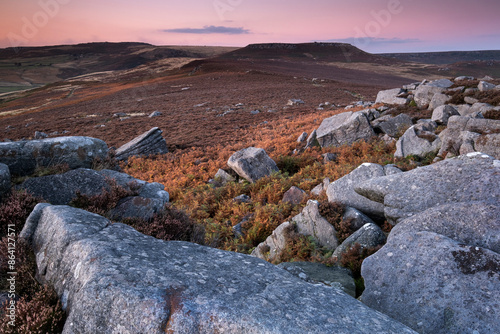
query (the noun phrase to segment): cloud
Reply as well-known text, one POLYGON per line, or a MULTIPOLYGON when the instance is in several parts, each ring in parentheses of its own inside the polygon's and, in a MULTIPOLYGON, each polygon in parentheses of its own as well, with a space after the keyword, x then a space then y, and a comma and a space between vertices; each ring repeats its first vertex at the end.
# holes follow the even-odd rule
POLYGON ((215 26, 211 25, 209 26, 205 26, 202 28, 186 28, 168 29, 162 30, 163 32, 174 33, 197 34, 227 34, 232 35, 245 34, 249 34, 251 30, 245 29, 242 27, 235 27, 215 26))
POLYGON ((326 42, 336 42, 347 43, 355 45, 360 45, 358 44, 366 45, 370 44, 375 45, 389 45, 398 44, 419 43, 423 41, 415 38, 408 38, 404 39, 398 38, 389 38, 367 37, 351 37, 349 38, 338 39, 334 39, 323 41, 326 42))

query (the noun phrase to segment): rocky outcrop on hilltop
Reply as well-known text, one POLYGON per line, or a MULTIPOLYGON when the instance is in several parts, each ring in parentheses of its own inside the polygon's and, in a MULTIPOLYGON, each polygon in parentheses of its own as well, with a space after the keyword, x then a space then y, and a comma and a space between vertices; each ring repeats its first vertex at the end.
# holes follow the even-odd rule
POLYGON ((41 280, 54 286, 68 315, 63 333, 109 333, 113 332, 136 333, 183 333, 206 332, 239 333, 323 333, 327 332, 348 333, 414 333, 413 331, 382 314, 372 310, 339 289, 309 284, 287 272, 255 257, 223 251, 190 243, 174 241, 166 242, 143 235, 126 225, 111 222, 100 216, 65 206, 53 206, 45 204, 36 207, 20 236, 33 244, 41 280), (97 301, 99 312, 95 312, 97 301))

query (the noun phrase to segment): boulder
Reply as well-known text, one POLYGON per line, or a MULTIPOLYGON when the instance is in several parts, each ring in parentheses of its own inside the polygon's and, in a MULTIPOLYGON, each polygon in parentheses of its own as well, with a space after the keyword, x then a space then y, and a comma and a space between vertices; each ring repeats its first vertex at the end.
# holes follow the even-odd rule
POLYGON ((215 180, 215 181, 219 182, 223 185, 224 185, 230 182, 234 182, 236 179, 231 175, 229 173, 222 169, 219 169, 214 178, 215 180))
POLYGON ((460 115, 458 111, 452 106, 448 105, 443 105, 434 109, 432 115, 432 121, 437 122, 435 123, 440 124, 447 125, 449 117, 456 115, 460 115))
POLYGON ((477 202, 463 202, 436 206, 404 220, 393 229, 385 246, 375 254, 365 259, 362 265, 362 274, 366 287, 361 298, 365 304, 388 315, 421 333, 445 334, 450 333, 496 333, 500 331, 500 304, 498 298, 493 297, 492 293, 500 290, 500 227, 498 220, 500 209, 499 203, 492 204, 477 202))
POLYGON ((345 254, 354 246, 358 243, 361 247, 360 250, 365 249, 374 248, 383 245, 386 241, 386 237, 383 231, 375 224, 371 223, 367 223, 355 232, 350 236, 338 247, 337 247, 332 255, 332 258, 336 258, 339 262, 345 254))
POLYGON ((98 139, 87 137, 59 137, 46 139, 29 141, 5 142, 0 143, 0 162, 8 165, 12 175, 21 176, 31 175, 37 167, 47 167, 64 164, 69 166, 70 169, 83 168, 91 168, 93 164, 96 160, 107 158, 108 148, 105 142, 98 139))
POLYGON ((423 84, 425 85, 420 85, 415 91, 414 96, 414 100, 417 105, 419 108, 423 108, 429 105, 434 95, 443 93, 445 90, 445 88, 438 87, 436 86, 432 86, 429 84, 423 84))
POLYGON ((147 117, 152 118, 162 116, 162 113, 158 111, 155 111, 153 112, 147 117))
POLYGON ((489 83, 485 81, 480 81, 478 85, 479 92, 480 91, 487 91, 495 89, 496 86, 493 84, 489 83))
POLYGON ((117 160, 126 160, 132 156, 144 156, 160 154, 164 154, 168 153, 167 145, 165 140, 162 136, 162 131, 157 127, 155 127, 135 138, 129 142, 123 145, 116 150, 115 156, 117 160))
POLYGON ((420 123, 409 128, 399 139, 396 144, 396 151, 394 155, 395 158, 403 158, 411 155, 420 157, 422 158, 429 154, 438 152, 441 147, 441 139, 432 132, 424 129, 420 123))
POLYGON ((141 234, 129 226, 119 223, 114 224, 100 216, 65 206, 37 206, 20 235, 31 242, 36 256, 39 280, 54 287, 67 314, 63 333, 305 333, 331 333, 335 332, 354 333, 416 333, 381 313, 372 310, 340 290, 310 284, 271 264, 248 255, 233 253, 180 241, 163 241, 141 234))
POLYGON ((317 132, 318 131, 314 130, 313 131, 309 136, 307 139, 306 143, 306 147, 304 148, 311 148, 309 147, 319 146, 319 144, 317 140, 317 132))
POLYGON ((278 265, 278 267, 285 269, 293 275, 298 277, 303 280, 312 284, 321 284, 340 289, 354 298, 356 297, 356 288, 352 273, 349 269, 338 266, 327 266, 321 263, 305 262, 283 262, 278 265))
POLYGON ((497 159, 500 159, 500 120, 482 119, 457 116, 451 116, 448 121, 448 127, 440 135, 442 145, 438 155, 442 157, 465 154, 473 152, 481 152, 492 156, 497 159))
POLYGON ((326 154, 322 154, 323 160, 324 163, 335 162, 337 160, 338 156, 337 154, 331 153, 324 153, 326 154))
POLYGON ((302 235, 307 236, 311 236, 318 245, 327 249, 332 250, 338 246, 338 242, 336 236, 336 230, 325 218, 320 215, 318 202, 313 200, 309 200, 306 206, 301 213, 293 217, 292 220, 296 225, 297 232, 302 235))
POLYGON ((80 168, 61 174, 51 175, 28 179, 18 187, 22 189, 25 189, 32 194, 45 200, 52 204, 59 205, 64 205, 69 204, 72 200, 76 198, 78 193, 87 196, 95 196, 99 195, 105 190, 110 190, 110 186, 103 175, 94 170, 80 168))
POLYGON ((288 243, 288 235, 296 229, 295 224, 289 221, 286 221, 278 226, 266 240, 262 242, 252 251, 251 256, 252 256, 271 262, 281 262, 280 258, 283 251, 287 247, 288 243))
POLYGON ((374 129, 378 132, 384 133, 392 137, 396 137, 413 125, 412 118, 405 114, 400 114, 394 117, 387 117, 387 119, 380 121, 373 125, 374 129))
POLYGON ((406 172, 383 177, 374 178, 354 186, 354 190, 365 198, 383 205, 386 219, 394 225, 405 219, 434 206, 456 202, 480 201, 482 200, 493 203, 500 203, 500 189, 498 185, 500 181, 500 162, 489 156, 479 153, 472 153, 455 158, 448 159, 423 167, 406 172))
POLYGON ((154 198, 150 198, 139 196, 130 196, 120 200, 115 208, 111 209, 109 216, 112 220, 117 221, 122 221, 126 219, 132 219, 136 218, 144 220, 149 220, 153 218, 155 214, 159 213, 164 208, 167 201, 162 199, 154 198))
POLYGON ((279 170, 275 163, 262 148, 249 147, 233 154, 229 159, 227 163, 230 168, 231 168, 241 177, 252 183, 256 182, 260 178, 268 176, 275 172, 278 172, 279 170))
POLYGON ((384 209, 383 204, 372 201, 365 197, 360 195, 354 191, 355 186, 362 184, 368 180, 376 177, 385 176, 386 172, 383 166, 371 163, 364 163, 347 175, 331 183, 327 189, 327 194, 329 202, 334 202, 343 204, 355 208, 369 216, 380 218, 384 217, 384 209))
POLYGON ((429 105, 428 109, 431 110, 437 109, 435 108, 445 105, 449 100, 450 98, 451 97, 445 94, 435 94, 429 103, 429 105))
POLYGON ((289 99, 287 103, 287 106, 296 106, 301 105, 306 103, 303 100, 299 99, 289 99))
POLYGON ((238 196, 234 198, 233 197, 233 201, 237 202, 238 203, 251 203, 251 197, 245 194, 243 194, 238 196))
POLYGON ((317 131, 317 139, 321 147, 332 146, 336 146, 349 145, 359 140, 368 140, 374 136, 376 136, 365 114, 361 112, 347 112, 338 114, 324 120, 323 121, 317 131))
POLYGON ((486 113, 488 111, 495 109, 495 107, 487 103, 485 103, 475 102, 477 103, 473 103, 469 112, 472 114, 478 112, 482 113, 486 113))
POLYGON ((398 88, 394 88, 396 89, 391 89, 378 92, 377 97, 375 103, 395 104, 399 105, 403 105, 407 103, 407 98, 403 98, 398 96, 402 93, 402 89, 398 88))
POLYGON ((354 208, 350 207, 346 207, 345 210, 342 220, 346 222, 349 222, 350 228, 352 231, 356 231, 360 229, 362 227, 367 224, 374 224, 373 220, 358 210, 354 208))
POLYGON ((292 186, 284 195, 282 201, 282 202, 287 203, 289 203, 293 205, 297 205, 301 203, 307 196, 307 193, 303 190, 295 186, 292 186))
POLYGON ((454 83, 448 79, 438 79, 425 84, 428 86, 431 87, 447 88, 451 87, 454 83))
POLYGON ((0 200, 5 195, 9 193, 11 188, 11 176, 9 168, 7 165, 0 163, 0 200))
POLYGON ((307 132, 304 132, 298 137, 297 142, 300 143, 305 142, 308 136, 307 132))

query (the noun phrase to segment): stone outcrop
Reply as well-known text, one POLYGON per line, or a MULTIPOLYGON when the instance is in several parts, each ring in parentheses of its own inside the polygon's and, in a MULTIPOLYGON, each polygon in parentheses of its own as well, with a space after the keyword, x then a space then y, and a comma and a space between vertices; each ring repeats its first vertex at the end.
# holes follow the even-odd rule
MULTIPOLYGON (((382 203, 375 202, 361 195, 354 191, 355 187, 364 183, 368 180, 374 178, 387 175, 385 167, 377 164, 369 163, 364 163, 347 175, 331 183, 330 184, 327 189, 327 194, 329 202, 334 202, 343 204, 355 208, 371 217, 384 217, 384 208, 382 203)), ((394 168, 393 166, 389 166, 390 171, 392 174, 394 168)))
POLYGON ((252 183, 263 177, 268 176, 275 172, 278 172, 279 170, 275 163, 262 148, 249 147, 233 154, 229 159, 227 163, 230 168, 231 168, 241 177, 252 183))
POLYGON ((178 241, 165 242, 141 234, 127 225, 111 222, 97 215, 65 206, 38 205, 29 218, 20 236, 32 244, 36 257, 39 280, 54 287, 68 315, 63 333, 244 333, 413 333, 415 332, 382 314, 372 310, 338 289, 307 283, 281 269, 254 257, 178 241))
POLYGON ((316 131, 317 140, 322 147, 331 146, 349 145, 359 140, 370 140, 375 134, 370 124, 366 115, 362 112, 346 112, 324 119, 320 126, 316 131))
POLYGON ((447 125, 448 121, 448 120, 451 116, 460 115, 458 111, 452 106, 448 105, 443 105, 434 109, 432 115, 432 121, 436 122, 438 124, 447 125))
POLYGON ((167 145, 165 140, 162 136, 162 131, 157 127, 155 127, 135 138, 117 149, 115 156, 117 160, 126 160, 132 156, 145 156, 168 153, 167 145))
POLYGON ((306 192, 303 190, 295 186, 292 186, 284 195, 282 201, 282 202, 287 203, 289 203, 293 205, 297 205, 301 203, 307 196, 306 192))
POLYGON ((500 202, 500 161, 496 160, 489 156, 479 153, 472 153, 455 158, 444 160, 431 165, 419 168, 403 173, 395 174, 390 176, 374 178, 355 185, 354 190, 368 199, 384 206, 385 218, 394 225, 405 219, 432 207, 437 205, 457 202, 484 201, 495 203, 500 202))
POLYGON ((58 165, 68 165, 70 169, 83 168, 91 168, 94 162, 99 159, 103 160, 107 157, 108 149, 107 144, 103 141, 98 139, 87 137, 58 137, 53 138, 38 140, 11 142, 4 142, 0 143, 0 162, 8 165, 12 175, 23 176, 29 175, 33 173, 37 167, 48 167, 58 165))
POLYGON ((457 155, 461 155, 473 152, 482 152, 500 160, 500 120, 480 119, 456 116, 451 116, 448 122, 448 127, 440 135, 442 141, 442 145, 438 155, 442 157, 457 155))
POLYGON ((437 153, 441 147, 441 140, 434 132, 436 128, 436 124, 429 123, 421 123, 410 127, 396 143, 396 151, 393 157, 400 158, 406 157, 411 155, 424 158, 427 154, 437 153))
POLYGON ((500 290, 500 207, 497 203, 471 202, 453 203, 434 207, 404 220, 394 227, 385 246, 379 251, 365 260, 362 265, 362 275, 365 281, 365 289, 361 299, 367 305, 382 312, 422 333, 446 334, 451 333, 500 333, 500 300, 493 295, 500 290))

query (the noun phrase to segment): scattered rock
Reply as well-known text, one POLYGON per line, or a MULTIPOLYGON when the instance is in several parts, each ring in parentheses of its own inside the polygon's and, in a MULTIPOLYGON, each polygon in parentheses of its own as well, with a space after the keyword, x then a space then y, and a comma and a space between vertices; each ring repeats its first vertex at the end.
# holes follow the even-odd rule
POLYGON ((339 266, 333 266, 329 267, 321 263, 303 262, 283 262, 277 266, 284 269, 294 275, 305 281, 314 284, 322 284, 340 289, 354 298, 356 297, 356 286, 350 270, 339 266))
POLYGON ((252 183, 256 182, 260 178, 268 176, 275 172, 278 172, 279 170, 275 163, 262 148, 249 147, 233 154, 229 159, 227 164, 231 168, 241 177, 252 183))
POLYGON ((121 112, 113 114, 114 119, 115 118, 119 118, 126 117, 128 116, 126 113, 121 112))
POLYGON ((403 173, 376 178, 354 185, 354 191, 370 200, 383 204, 385 217, 389 223, 394 225, 405 219, 437 205, 457 202, 484 201, 495 203, 500 203, 500 189, 498 185, 500 181, 500 162, 489 156, 479 153, 472 153, 452 159, 448 159, 403 173))
POLYGON ((48 135, 46 133, 42 132, 36 131, 34 137, 34 139, 43 139, 48 138, 48 135))
POLYGON ((408 101, 408 99, 406 98, 399 97, 403 89, 397 88, 394 89, 391 89, 378 92, 377 97, 375 103, 383 103, 388 104, 405 105, 408 101))
POLYGON ((445 105, 449 100, 450 98, 451 97, 445 94, 435 94, 429 103, 429 105, 428 109, 431 110, 437 109, 435 108, 445 105))
POLYGON ((252 256, 271 262, 280 262, 281 255, 283 251, 287 245, 288 237, 287 237, 290 233, 290 231, 295 231, 295 223, 288 221, 279 225, 265 241, 261 243, 252 251, 251 256, 252 256))
POLYGON ((306 192, 303 190, 295 186, 292 186, 284 195, 282 201, 282 202, 287 203, 289 203, 293 205, 297 205, 301 203, 307 196, 306 192))
POLYGON ((162 116, 162 113, 158 111, 155 111, 151 113, 148 117, 150 118, 162 116))
POLYGON ((475 80, 475 78, 471 76, 460 76, 458 77, 457 77, 453 80, 456 81, 462 81, 466 80, 470 81, 471 80, 475 80))
POLYGON ((493 84, 489 83, 485 81, 480 81, 478 85, 478 87, 479 91, 483 91, 482 92, 491 90, 495 89, 496 86, 493 84))
POLYGON ((364 163, 347 175, 331 183, 327 189, 327 194, 329 202, 340 203, 357 209, 369 216, 384 217, 384 208, 383 204, 372 201, 365 197, 360 195, 353 190, 355 186, 362 184, 368 180, 376 177, 385 176, 385 171, 383 166, 371 163, 364 163))
POLYGON ((422 333, 495 333, 500 331, 500 306, 497 298, 492 298, 492 291, 500 291, 500 227, 498 223, 500 208, 497 200, 496 204, 473 202, 454 203, 434 207, 412 217, 404 220, 393 229, 385 246, 375 254, 365 259, 362 265, 362 275, 365 281, 365 289, 361 299, 367 305, 382 312, 422 333))
POLYGON ((306 146, 306 148, 314 147, 315 146, 319 146, 319 144, 317 138, 317 132, 318 131, 314 130, 313 131, 309 136, 307 139, 306 146))
POLYGON ((428 83, 426 85, 430 87, 448 88, 452 86, 453 84, 453 82, 447 79, 438 79, 440 80, 435 80, 428 83))
POLYGON ((426 84, 424 85, 420 85, 415 91, 414 96, 414 100, 417 105, 419 108, 423 108, 427 107, 430 103, 434 95, 443 93, 445 89, 440 87, 434 86, 428 85, 430 84, 426 84))
POLYGON ((406 157, 411 155, 420 157, 422 158, 429 154, 437 153, 441 147, 441 139, 432 132, 425 129, 421 126, 423 123, 410 127, 396 143, 396 151, 393 157, 400 158, 406 157))
POLYGON ((289 101, 288 99, 287 106, 295 106, 303 104, 305 104, 305 102, 303 100, 299 99, 290 99, 289 101))
POLYGON ((412 120, 408 115, 404 114, 400 114, 394 117, 388 116, 384 116, 384 120, 377 119, 376 122, 372 123, 373 127, 375 130, 386 134, 392 137, 399 135, 413 125, 412 120))
POLYGON ((237 202, 238 203, 251 203, 251 199, 250 196, 243 194, 234 198, 233 201, 237 202))
POLYGON ((105 142, 98 139, 87 137, 58 137, 39 140, 10 142, 6 142, 0 143, 0 162, 8 165, 12 175, 21 176, 31 175, 37 167, 46 167, 63 164, 68 165, 70 169, 83 168, 91 168, 96 160, 107 158, 108 148, 105 142))
POLYGON ((322 147, 331 146, 336 146, 349 145, 359 140, 368 140, 374 136, 376 136, 365 114, 361 112, 345 112, 323 120, 320 126, 317 130, 317 140, 322 147))
POLYGON ((331 153, 326 153, 322 155, 324 163, 335 162, 337 160, 338 156, 337 154, 331 153))
POLYGON ((460 115, 458 111, 453 107, 449 105, 443 105, 434 109, 433 113, 432 114, 432 121, 434 121, 438 124, 440 124, 447 125, 449 117, 456 115, 460 115))
POLYGON ((308 136, 307 132, 303 132, 298 138, 297 141, 298 143, 302 143, 302 142, 306 141, 306 140, 308 136))
POLYGON ((252 115, 256 115, 260 113, 260 110, 253 110, 250 112, 252 115))
POLYGON ((224 170, 223 169, 219 169, 214 178, 215 178, 215 181, 221 183, 221 185, 224 185, 230 182, 235 182, 236 180, 234 177, 224 170))
POLYGON ((0 200, 5 195, 9 193, 11 188, 11 176, 10 171, 8 166, 2 163, 0 163, 0 200))
POLYGON ((464 102, 468 104, 474 104, 479 102, 479 100, 475 98, 469 96, 465 96, 464 98, 464 102))
POLYGON ((131 196, 122 199, 118 202, 117 206, 110 211, 109 216, 112 219, 116 221, 122 221, 126 219, 131 219, 136 218, 148 221, 153 218, 155 214, 159 213, 164 208, 167 201, 163 199, 152 198, 148 198, 140 196, 131 196))
POLYGON ((339 262, 345 254, 356 244, 358 244, 361 246, 360 250, 365 249, 374 248, 383 245, 386 241, 386 237, 383 231, 375 224, 371 223, 367 223, 355 232, 344 241, 341 245, 337 247, 332 255, 332 258, 336 258, 339 262))
POLYGON ((126 160, 132 156, 145 156, 159 154, 163 154, 168 153, 167 145, 165 140, 162 136, 162 131, 157 127, 153 128, 120 147, 116 150, 116 154, 115 156, 117 160, 126 160))
POLYGON ((331 333, 335 332, 358 333, 415 333, 386 316, 370 309, 338 289, 310 284, 299 279, 282 269, 253 257, 179 241, 167 242, 143 235, 126 225, 109 221, 99 216, 80 210, 64 206, 38 206, 30 217, 21 235, 32 243, 36 258, 40 281, 54 287, 67 313, 64 333, 112 333, 116 332, 145 333, 216 333, 331 333), (100 312, 95 312, 97 300, 100 312))

